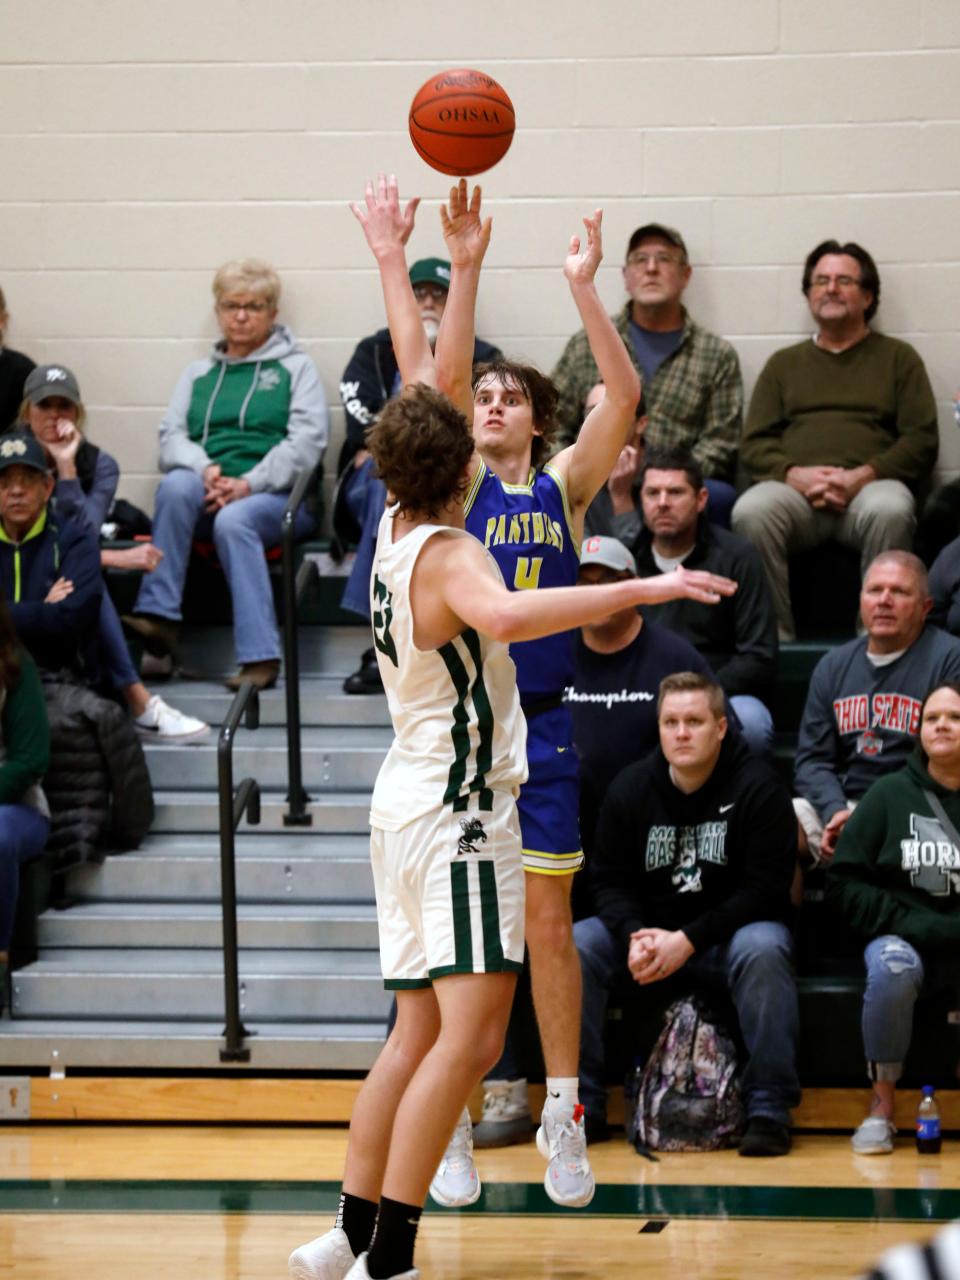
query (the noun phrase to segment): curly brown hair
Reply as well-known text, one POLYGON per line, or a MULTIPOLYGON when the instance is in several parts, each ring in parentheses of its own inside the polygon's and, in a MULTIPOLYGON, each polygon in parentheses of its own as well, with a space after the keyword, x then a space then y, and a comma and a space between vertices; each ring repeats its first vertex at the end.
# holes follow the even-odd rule
POLYGON ((380 477, 403 514, 433 518, 453 499, 464 494, 467 484, 467 468, 473 453, 472 433, 466 419, 443 394, 424 384, 408 385, 384 408, 366 441, 380 477))
POLYGON ((553 451, 553 442, 557 429, 555 416, 559 395, 552 381, 535 367, 501 358, 477 364, 473 369, 472 384, 474 395, 481 384, 487 381, 496 381, 508 388, 520 391, 531 406, 533 422, 539 433, 532 438, 531 463, 535 469, 547 461, 553 451))

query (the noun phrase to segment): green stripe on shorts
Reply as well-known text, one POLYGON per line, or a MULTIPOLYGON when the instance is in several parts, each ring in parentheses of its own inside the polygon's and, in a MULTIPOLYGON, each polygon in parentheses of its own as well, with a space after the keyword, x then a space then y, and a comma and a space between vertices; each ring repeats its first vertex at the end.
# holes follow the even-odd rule
POLYGON ((454 933, 455 965, 460 971, 473 971, 473 946, 470 908, 469 865, 463 862, 451 863, 452 914, 454 933))
POLYGON ((489 861, 478 862, 484 953, 484 966, 486 971, 494 972, 502 970, 504 959, 499 928, 499 910, 494 862, 489 861))

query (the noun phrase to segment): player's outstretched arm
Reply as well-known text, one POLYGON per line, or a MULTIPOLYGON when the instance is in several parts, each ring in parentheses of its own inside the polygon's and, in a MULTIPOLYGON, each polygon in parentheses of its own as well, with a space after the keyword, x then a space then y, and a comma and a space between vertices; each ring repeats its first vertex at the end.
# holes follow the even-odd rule
POLYGON ((404 247, 413 229, 419 197, 412 199, 401 210, 396 176, 382 174, 366 183, 364 201, 350 203, 351 211, 360 223, 379 268, 390 335, 403 384, 424 383, 433 387, 437 386, 436 367, 409 279, 404 247))
POLYGON ((449 201, 440 210, 444 238, 451 263, 451 282, 436 344, 436 358, 439 388, 471 422, 473 412, 472 373, 475 338, 475 310, 481 267, 491 236, 492 218, 481 219, 481 187, 475 186, 469 198, 466 179, 462 179, 450 190, 449 201))
POLYGON ((702 571, 677 570, 656 577, 588 586, 545 588, 535 591, 510 591, 490 575, 481 546, 463 539, 447 546, 444 567, 433 580, 447 607, 467 625, 503 642, 530 640, 600 620, 620 610, 642 604, 687 597, 711 605, 736 591, 735 581, 702 571))
POLYGON ((572 236, 564 270, 605 389, 604 398, 589 414, 575 443, 558 456, 554 463, 565 474, 568 496, 575 513, 584 511, 607 479, 630 433, 640 395, 640 380, 621 338, 603 306, 595 285, 595 276, 602 257, 602 210, 598 209, 593 216, 583 218, 587 241, 582 246, 580 237, 572 236))

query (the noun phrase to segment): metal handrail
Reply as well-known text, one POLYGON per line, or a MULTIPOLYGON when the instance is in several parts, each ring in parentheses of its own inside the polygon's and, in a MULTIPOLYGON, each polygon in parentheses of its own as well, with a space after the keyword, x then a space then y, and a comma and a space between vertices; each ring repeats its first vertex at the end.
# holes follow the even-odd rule
POLYGON ((217 753, 218 776, 225 1017, 224 1045, 220 1052, 221 1062, 245 1062, 250 1060, 250 1049, 243 1043, 250 1033, 240 1017, 235 841, 235 831, 245 811, 249 824, 258 825, 261 817, 259 783, 251 777, 243 779, 235 791, 233 781, 233 750, 235 735, 241 719, 245 717, 245 726, 250 729, 259 728, 259 699, 257 686, 244 681, 234 697, 220 731, 217 753))
POLYGON ((297 610, 299 602, 309 583, 317 577, 317 570, 312 561, 305 560, 294 574, 295 518, 317 473, 315 469, 299 473, 282 516, 282 585, 284 616, 284 648, 288 789, 286 799, 287 811, 283 816, 284 826, 310 826, 313 820, 307 808, 311 798, 304 788, 302 778, 300 695, 297 610))

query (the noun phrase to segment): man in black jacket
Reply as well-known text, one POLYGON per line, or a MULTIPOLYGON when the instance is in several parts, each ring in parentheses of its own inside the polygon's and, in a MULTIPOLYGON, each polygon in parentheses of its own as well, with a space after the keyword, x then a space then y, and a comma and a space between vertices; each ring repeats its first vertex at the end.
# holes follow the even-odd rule
MULTIPOLYGON (((374 473, 373 465, 365 445, 365 436, 387 401, 401 390, 399 370, 387 327, 360 341, 346 367, 339 386, 345 413, 346 437, 339 456, 337 489, 334 500, 333 529, 340 548, 358 542, 356 560, 349 576, 341 603, 343 608, 369 621, 369 579, 377 530, 386 492, 374 473)), ((431 348, 435 345, 450 286, 451 263, 438 257, 415 261, 408 272, 431 348)), ((373 648, 364 652, 360 668, 344 682, 345 692, 360 694, 383 691, 373 648)), ((500 358, 499 349, 480 339, 475 339, 474 364, 500 358)))
POLYGON ((790 1148, 789 1113, 801 1097, 795 1063, 798 1016, 792 961, 789 893, 796 857, 796 826, 789 795, 773 770, 727 731, 722 690, 699 673, 678 673, 661 681, 658 709, 661 747, 621 772, 608 791, 600 814, 592 872, 598 915, 576 923, 574 933, 584 976, 579 1092, 595 1131, 603 1126, 605 1114, 603 1038, 608 991, 625 967, 640 986, 666 985, 653 993, 668 1001, 692 986, 726 985, 735 1007, 748 1054, 742 1083, 748 1122, 739 1150, 743 1156, 784 1155, 790 1148))
POLYGON ((774 728, 772 718, 762 699, 774 682, 777 653, 777 629, 771 594, 759 555, 747 539, 709 522, 706 510, 708 494, 699 464, 686 452, 648 451, 640 476, 639 495, 644 523, 632 546, 641 577, 668 571, 682 564, 687 568, 707 570, 738 581, 737 593, 713 606, 687 600, 643 607, 644 617, 684 636, 708 661, 738 716, 746 742, 760 753, 772 750, 774 728))

